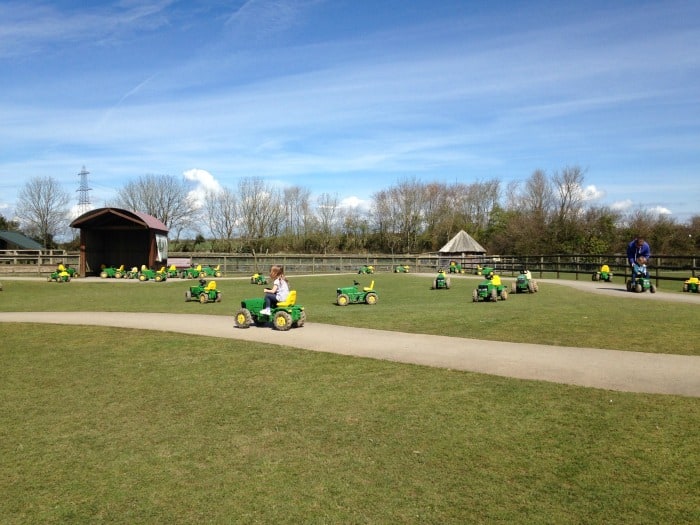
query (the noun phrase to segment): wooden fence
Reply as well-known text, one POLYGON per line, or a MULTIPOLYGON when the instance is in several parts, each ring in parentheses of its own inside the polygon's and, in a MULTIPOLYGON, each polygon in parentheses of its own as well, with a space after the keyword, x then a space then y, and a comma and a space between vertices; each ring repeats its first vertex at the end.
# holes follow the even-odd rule
MULTIPOLYGON (((376 272, 393 272, 397 266, 408 266, 411 273, 435 272, 439 268, 447 268, 451 261, 458 263, 465 273, 474 273, 478 267, 490 266, 503 275, 517 275, 521 269, 529 269, 534 276, 558 278, 567 273, 577 279, 588 279, 603 264, 607 264, 615 275, 627 276, 630 272, 624 254, 591 255, 585 254, 564 255, 500 256, 446 256, 435 254, 405 255, 341 255, 265 254, 261 255, 241 254, 188 253, 170 253, 170 259, 177 259, 180 265, 186 263, 219 266, 224 275, 246 275, 258 272, 267 273, 271 264, 282 264, 289 275, 357 272, 363 265, 373 265, 376 272)), ((22 250, 0 251, 0 275, 44 276, 54 270, 60 262, 78 268, 79 258, 78 252, 22 250)), ((666 280, 679 281, 698 275, 700 255, 669 256, 654 255, 649 266, 652 277, 659 281, 666 280)))

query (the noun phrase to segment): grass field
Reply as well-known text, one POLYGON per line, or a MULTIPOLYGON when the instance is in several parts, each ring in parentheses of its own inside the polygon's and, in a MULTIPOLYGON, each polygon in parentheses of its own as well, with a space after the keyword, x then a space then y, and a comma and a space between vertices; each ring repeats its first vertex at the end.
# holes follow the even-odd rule
MULTIPOLYGON (((306 307, 309 321, 332 324, 481 339, 691 355, 700 355, 694 328, 697 324, 698 304, 631 300, 622 291, 618 298, 587 293, 562 285, 541 283, 537 294, 511 294, 508 300, 495 303, 471 303, 471 292, 479 280, 467 277, 453 277, 451 290, 429 290, 433 277, 410 274, 376 274, 372 276, 345 275, 290 277, 291 285, 299 291, 298 302, 306 307), (380 302, 372 307, 360 304, 343 307, 335 307, 336 287, 350 285, 357 278, 366 286, 373 278, 380 302)), ((198 313, 233 316, 242 299, 261 295, 263 286, 251 285, 246 279, 218 279, 217 284, 224 297, 223 302, 204 304, 184 302, 184 292, 193 281, 171 280, 162 283, 110 280, 92 282, 49 283, 38 281, 6 281, 0 300, 0 311, 108 311, 198 313)))
MULTIPOLYGON (((407 365, 235 341, 147 331, 0 323, 0 523, 429 523, 700 523, 700 484, 698 480, 700 401, 691 398, 613 392, 407 365)), ((379 304, 334 307, 335 287, 351 283, 354 276, 291 278, 309 312, 309 321, 484 338, 572 344, 652 351, 697 354, 690 327, 697 325, 697 306, 594 296, 561 286, 542 284, 538 294, 513 296, 506 302, 473 304, 469 295, 476 281, 454 280, 452 290, 430 291, 430 279, 412 275, 375 275, 379 304)), ((6 280, 0 298, 1 311, 68 310, 203 312, 231 316, 240 298, 259 295, 262 289, 243 281, 219 281, 225 301, 203 305, 183 302, 187 282, 147 283, 45 283, 6 280)))

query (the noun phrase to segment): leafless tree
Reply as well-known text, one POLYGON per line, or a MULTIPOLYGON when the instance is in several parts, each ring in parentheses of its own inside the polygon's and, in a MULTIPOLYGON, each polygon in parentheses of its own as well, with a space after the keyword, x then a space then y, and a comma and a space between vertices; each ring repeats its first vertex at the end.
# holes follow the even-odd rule
POLYGON ((63 190, 59 182, 51 177, 36 177, 29 180, 20 190, 16 207, 16 214, 24 231, 31 236, 41 239, 44 248, 50 248, 53 242, 53 238, 67 226, 70 195, 63 190))
POLYGON ((583 195, 584 173, 580 167, 575 166, 573 167, 567 167, 554 175, 553 180, 556 191, 556 196, 557 218, 559 221, 574 220, 578 217, 583 207, 584 201, 583 195))
POLYGON ((282 229, 284 234, 288 236, 296 244, 303 244, 303 239, 307 234, 311 232, 315 217, 310 203, 311 197, 311 190, 298 186, 293 186, 283 189, 284 223, 282 229))
POLYGON ((116 204, 121 207, 133 211, 146 213, 158 219, 179 237, 181 232, 196 223, 198 216, 198 206, 195 198, 192 194, 190 186, 184 178, 178 178, 168 175, 158 175, 148 174, 129 182, 117 192, 116 204))
POLYGON ((337 194, 322 193, 317 200, 316 213, 317 217, 318 231, 321 248, 324 254, 326 253, 334 236, 339 230, 338 220, 339 218, 339 198, 337 194))
POLYGON ((264 239, 277 236, 279 232, 284 219, 284 208, 282 204, 280 191, 265 182, 262 178, 256 177, 240 179, 238 189, 238 212, 241 237, 247 242, 251 244, 251 250, 260 251, 264 245, 264 239))
POLYGON ((227 252, 232 250, 232 240, 237 227, 238 220, 237 211, 238 208, 236 195, 228 188, 224 188, 218 191, 211 190, 206 193, 204 201, 204 210, 212 237, 220 242, 227 248, 227 252))

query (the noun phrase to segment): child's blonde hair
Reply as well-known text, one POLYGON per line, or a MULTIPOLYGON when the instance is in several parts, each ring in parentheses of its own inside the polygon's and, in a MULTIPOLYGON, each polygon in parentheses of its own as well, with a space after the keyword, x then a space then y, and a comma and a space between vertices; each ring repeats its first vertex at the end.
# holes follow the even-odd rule
POLYGON ((647 261, 646 257, 640 255, 637 259, 637 263, 640 265, 645 265, 647 261))

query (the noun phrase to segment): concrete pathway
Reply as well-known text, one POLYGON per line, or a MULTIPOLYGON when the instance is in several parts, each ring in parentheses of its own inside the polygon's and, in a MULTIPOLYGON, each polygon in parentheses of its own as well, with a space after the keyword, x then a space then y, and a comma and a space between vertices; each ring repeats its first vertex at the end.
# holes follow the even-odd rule
POLYGON ((665 355, 636 352, 512 343, 345 327, 307 322, 303 328, 282 332, 266 327, 234 328, 233 317, 181 314, 90 312, 62 312, 59 317, 53 312, 0 312, 0 322, 20 322, 104 326, 156 330, 282 345, 310 350, 476 372, 523 379, 539 380, 620 391, 700 397, 700 356, 665 355))

